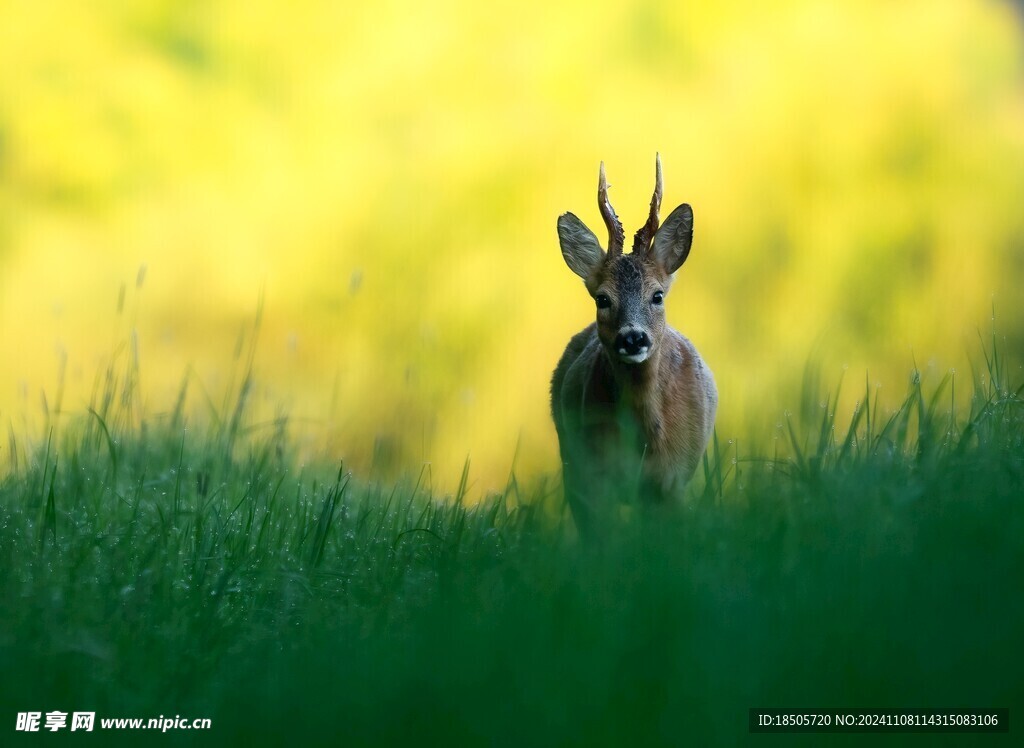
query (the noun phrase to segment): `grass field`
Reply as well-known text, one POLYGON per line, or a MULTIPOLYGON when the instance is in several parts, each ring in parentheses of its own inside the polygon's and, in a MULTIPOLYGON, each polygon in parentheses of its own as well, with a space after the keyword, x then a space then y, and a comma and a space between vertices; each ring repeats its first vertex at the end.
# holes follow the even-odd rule
MULTIPOLYGON (((580 546, 561 507, 557 477, 523 486, 512 475, 504 494, 469 503, 465 483, 454 497, 433 496, 428 469, 397 485, 377 485, 341 470, 299 467, 283 423, 255 428, 245 419, 246 377, 222 417, 194 423, 180 408, 156 418, 139 412, 131 366, 108 371, 88 414, 33 444, 13 437, 4 448, 10 468, 0 483, 0 743, 46 740, 13 732, 17 711, 95 711, 98 717, 208 716, 212 732, 115 733, 125 743, 170 744, 505 745, 705 745, 887 742, 876 736, 747 736, 748 707, 1011 707, 1011 720, 1021 715, 1024 554, 1024 378, 988 344, 971 382, 911 380, 903 406, 889 414, 867 395, 851 422, 838 423, 815 393, 771 434, 737 451, 727 438, 716 444, 681 516, 657 526, 624 519, 620 533, 597 549, 580 546), (952 405, 965 385, 975 391, 969 409, 952 405)), ((909 742, 922 745, 997 744, 999 736, 927 736, 909 742)), ((69 745, 112 740, 110 732, 61 736, 69 745)))

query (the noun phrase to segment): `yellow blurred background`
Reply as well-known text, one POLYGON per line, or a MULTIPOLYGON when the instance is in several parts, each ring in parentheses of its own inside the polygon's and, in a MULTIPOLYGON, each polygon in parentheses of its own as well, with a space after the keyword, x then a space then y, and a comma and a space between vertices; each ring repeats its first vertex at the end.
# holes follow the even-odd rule
POLYGON ((716 374, 721 394, 720 437, 745 437, 776 425, 810 356, 820 359, 826 384, 846 373, 863 392, 864 374, 897 397, 913 361, 942 370, 962 364, 994 308, 1008 348, 1024 351, 1024 34, 1019 13, 1007 2, 883 0, 682 3, 340 2, 42 2, 3 2, 0 44, 0 424, 30 433, 52 402, 66 360, 62 412, 84 413, 94 382, 114 351, 136 329, 145 411, 154 419, 169 409, 189 371, 189 407, 201 417, 237 373, 236 342, 253 325, 261 293, 265 309, 255 355, 255 406, 267 414, 286 412, 308 459, 343 460, 358 471, 432 468, 435 484, 452 485, 468 455, 478 490, 503 485, 513 461, 520 477, 557 471, 555 440, 548 413, 548 378, 569 336, 593 319, 593 304, 558 252, 555 217, 572 209, 604 238, 595 198, 598 161, 607 163, 613 203, 630 234, 644 220, 658 150, 665 166, 665 211, 689 201, 696 214, 695 247, 667 302, 670 321, 694 341, 716 374))

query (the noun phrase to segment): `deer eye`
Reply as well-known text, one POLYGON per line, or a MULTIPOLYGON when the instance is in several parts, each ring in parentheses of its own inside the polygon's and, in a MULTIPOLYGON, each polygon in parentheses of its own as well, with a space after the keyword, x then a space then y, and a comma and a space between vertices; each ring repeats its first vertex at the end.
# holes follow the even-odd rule
POLYGON ((607 295, 602 293, 603 294, 599 294, 595 297, 597 308, 602 309, 606 309, 610 307, 611 303, 610 299, 607 295))
POLYGON ((652 304, 659 305, 663 303, 664 295, 662 291, 658 291, 653 294, 652 300, 652 304))

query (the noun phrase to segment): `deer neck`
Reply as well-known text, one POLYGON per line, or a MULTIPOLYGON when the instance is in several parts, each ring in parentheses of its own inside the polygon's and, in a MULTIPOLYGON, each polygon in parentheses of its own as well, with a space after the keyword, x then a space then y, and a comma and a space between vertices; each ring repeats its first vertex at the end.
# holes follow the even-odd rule
POLYGON ((657 400, 660 392, 660 381, 661 347, 659 344, 646 360, 637 364, 627 364, 604 351, 607 365, 615 384, 615 388, 624 403, 628 403, 638 410, 643 410, 645 405, 657 400))
POLYGON ((659 344, 648 359, 639 364, 627 364, 603 351, 605 365, 610 375, 610 393, 617 412, 628 417, 640 429, 635 435, 639 440, 635 447, 642 453, 659 450, 663 438, 662 417, 662 380, 660 372, 662 357, 659 344))

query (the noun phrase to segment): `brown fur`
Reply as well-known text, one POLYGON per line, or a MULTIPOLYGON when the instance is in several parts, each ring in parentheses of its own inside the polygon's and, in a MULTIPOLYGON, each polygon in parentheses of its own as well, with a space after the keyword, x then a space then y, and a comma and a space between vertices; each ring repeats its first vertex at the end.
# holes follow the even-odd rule
MULTIPOLYGON (((684 248, 673 253, 667 241, 655 240, 655 246, 646 250, 642 244, 629 255, 602 253, 597 260, 591 250, 576 252, 573 243, 581 236, 577 231, 566 241, 561 220, 559 227, 567 260, 574 271, 584 276, 586 287, 595 300, 600 293, 608 297, 608 308, 597 310, 597 320, 571 339, 554 372, 551 388, 551 405, 561 453, 566 497, 581 533, 587 534, 609 517, 617 500, 638 494, 646 503, 675 504, 697 468, 713 431, 718 395, 712 374, 691 342, 666 324, 663 304, 652 301, 655 291, 668 295, 675 257, 679 264, 687 257, 692 229, 692 211, 684 205, 665 221, 665 231, 678 233, 673 217, 683 207, 689 214, 684 248), (616 337, 625 330, 643 330, 650 338, 649 356, 640 363, 627 362, 616 350, 616 337)), ((652 215, 656 226, 656 208, 652 201, 652 215)))

